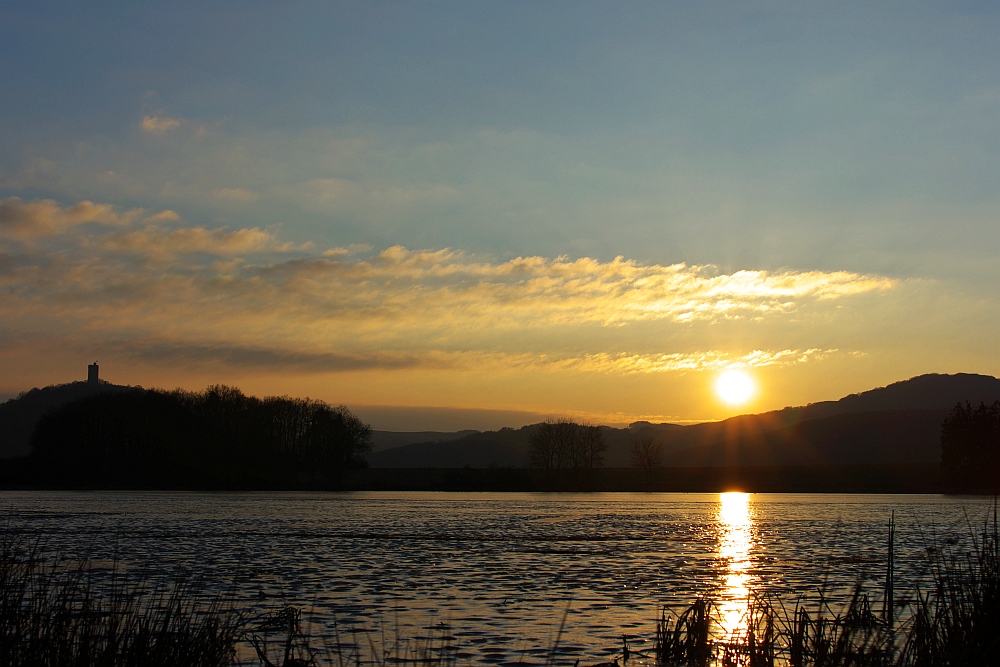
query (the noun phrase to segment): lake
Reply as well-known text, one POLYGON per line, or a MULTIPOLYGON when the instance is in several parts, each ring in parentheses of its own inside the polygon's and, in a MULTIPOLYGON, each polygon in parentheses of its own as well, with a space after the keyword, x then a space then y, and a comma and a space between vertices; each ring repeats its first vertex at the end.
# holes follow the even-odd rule
POLYGON ((991 510, 989 498, 918 495, 388 493, 1 492, 0 499, 9 526, 39 537, 46 552, 76 561, 104 563, 116 558, 128 574, 146 578, 199 576, 211 591, 230 591, 245 607, 271 611, 289 603, 304 610, 315 645, 389 646, 396 637, 450 643, 460 664, 544 664, 558 641, 558 654, 585 664, 620 656, 623 634, 635 650, 651 649, 656 620, 663 605, 679 610, 703 594, 720 604, 716 632, 737 630, 750 592, 771 592, 788 602, 825 596, 836 611, 861 580, 880 611, 890 515, 895 512, 896 596, 903 599, 928 577, 931 558, 962 554, 971 550, 991 510))

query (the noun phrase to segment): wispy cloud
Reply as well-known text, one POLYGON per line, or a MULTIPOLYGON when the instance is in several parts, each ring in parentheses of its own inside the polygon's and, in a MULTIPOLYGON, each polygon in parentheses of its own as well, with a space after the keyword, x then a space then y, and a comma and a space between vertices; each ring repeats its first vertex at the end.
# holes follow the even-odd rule
POLYGON ((141 121, 140 126, 143 131, 152 134, 161 134, 180 127, 181 120, 167 116, 154 115, 152 116, 144 116, 141 121))
POLYGON ((416 368, 453 368, 462 365, 458 359, 449 359, 442 355, 390 354, 381 353, 343 354, 221 344, 180 343, 175 341, 141 340, 122 339, 106 343, 106 348, 120 353, 125 357, 137 360, 201 366, 229 367, 314 373, 373 370, 394 370, 416 368))
POLYGON ((713 266, 645 265, 619 257, 607 262, 586 258, 572 260, 567 258, 521 257, 498 263, 485 261, 455 250, 413 251, 396 245, 366 259, 338 261, 330 258, 310 258, 252 268, 258 277, 309 298, 342 308, 377 310, 385 317, 409 319, 409 315, 447 317, 460 312, 468 321, 466 326, 484 327, 516 321, 520 328, 569 323, 593 322, 614 326, 642 320, 665 320, 681 322, 760 317, 793 310, 805 300, 826 300, 893 288, 894 282, 884 277, 845 272, 743 271, 722 275, 713 266))
POLYGON ((714 350, 692 353, 674 353, 653 355, 619 354, 615 355, 604 353, 589 355, 581 359, 571 361, 570 364, 593 371, 635 373, 708 370, 713 371, 731 368, 756 368, 772 366, 786 366, 818 360, 837 353, 836 349, 822 350, 818 349, 796 350, 785 349, 778 351, 755 350, 747 354, 737 355, 719 350, 714 350))
MULTIPOLYGON (((477 371, 518 370, 571 371, 624 375, 692 371, 714 371, 734 367, 756 368, 802 364, 836 354, 838 350, 785 350, 777 352, 756 351, 743 355, 734 355, 720 350, 647 356, 622 353, 559 356, 531 353, 510 354, 502 352, 422 350, 384 352, 372 350, 343 353, 304 348, 285 348, 225 342, 178 341, 152 336, 148 338, 115 338, 102 341, 102 349, 131 360, 193 367, 238 368, 281 372, 314 373, 378 370, 473 370, 477 371)), ((48 343, 68 347, 81 347, 77 341, 56 335, 48 343)), ((16 337, 16 333, 0 329, 0 338, 16 337)))
POLYGON ((145 218, 145 222, 175 222, 180 220, 180 216, 175 211, 169 210, 165 210, 149 216, 145 218))
POLYGON ((114 207, 104 204, 95 204, 89 201, 82 201, 72 206, 62 207, 52 200, 37 200, 25 202, 16 196, 0 200, 0 237, 19 239, 39 238, 59 234, 74 226, 89 223, 115 227, 125 227, 145 215, 144 209, 133 209, 118 213, 114 207))
POLYGON ((854 297, 893 291, 898 283, 883 276, 844 272, 747 270, 725 273, 712 266, 645 264, 619 257, 612 260, 526 257, 498 261, 452 249, 412 250, 397 245, 377 252, 359 246, 313 252, 310 245, 281 241, 272 230, 256 228, 229 229, 182 225, 166 212, 152 216, 139 209, 123 211, 89 202, 63 207, 49 200, 26 202, 13 198, 0 202, 0 237, 35 240, 0 253, 0 286, 8 293, 0 308, 7 329, 54 337, 73 335, 121 341, 122 349, 153 360, 182 357, 194 364, 223 363, 239 366, 290 367, 320 371, 416 368, 538 368, 628 374, 806 363, 837 352, 826 345, 730 352, 716 347, 672 349, 667 341, 673 333, 743 321, 780 325, 795 320, 805 308, 831 313, 854 297))
POLYGON ((306 247, 278 241, 273 233, 256 228, 242 229, 231 231, 224 229, 208 229, 201 227, 191 227, 176 229, 164 229, 152 225, 139 230, 103 235, 100 240, 106 249, 121 251, 125 250, 162 258, 171 258, 179 254, 200 254, 220 256, 248 255, 269 252, 288 252, 306 247))

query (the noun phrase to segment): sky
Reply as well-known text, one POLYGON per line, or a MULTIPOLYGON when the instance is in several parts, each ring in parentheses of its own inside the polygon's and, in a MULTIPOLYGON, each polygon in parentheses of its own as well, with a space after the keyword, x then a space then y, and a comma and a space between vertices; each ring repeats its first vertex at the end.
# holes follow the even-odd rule
POLYGON ((116 383, 197 390, 222 382, 256 395, 306 396, 346 405, 377 428, 396 430, 486 429, 564 417, 615 426, 641 420, 689 423, 827 400, 930 372, 1000 374, 1000 5, 983 2, 341 2, 91 3, 7 0, 0 13, 0 398, 34 387, 86 378, 86 364, 99 360, 103 378, 116 383), (720 400, 714 383, 728 369, 742 369, 755 385, 751 398, 737 405, 720 400))

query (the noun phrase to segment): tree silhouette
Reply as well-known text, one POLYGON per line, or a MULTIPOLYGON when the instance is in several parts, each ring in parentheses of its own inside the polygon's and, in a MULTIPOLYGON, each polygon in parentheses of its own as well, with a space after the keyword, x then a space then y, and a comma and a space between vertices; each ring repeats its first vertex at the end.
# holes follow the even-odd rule
POLYGON ((268 488, 300 484, 327 485, 333 483, 344 469, 366 466, 364 455, 371 447, 371 429, 343 406, 332 406, 321 401, 283 397, 255 398, 226 385, 212 385, 203 392, 141 390, 96 396, 63 406, 41 418, 32 436, 32 460, 64 481, 91 484, 132 485, 183 485, 268 488))
POLYGON ((578 425, 574 450, 573 467, 582 468, 602 467, 604 454, 607 446, 599 426, 585 423, 578 425))
POLYGON ((997 489, 1000 478, 1000 400, 989 406, 982 402, 976 409, 969 403, 957 404, 942 424, 941 438, 942 456, 942 465, 951 482, 962 488, 997 489))
POLYGON ((603 466, 603 456, 606 449, 606 443, 599 427, 563 419, 554 422, 548 421, 540 425, 536 431, 529 437, 529 461, 532 466, 548 469, 575 468, 593 468, 603 466))
POLYGON ((644 434, 635 434, 631 437, 630 448, 630 452, 632 459, 632 466, 642 468, 648 471, 660 466, 661 462, 662 443, 656 440, 652 435, 644 434))

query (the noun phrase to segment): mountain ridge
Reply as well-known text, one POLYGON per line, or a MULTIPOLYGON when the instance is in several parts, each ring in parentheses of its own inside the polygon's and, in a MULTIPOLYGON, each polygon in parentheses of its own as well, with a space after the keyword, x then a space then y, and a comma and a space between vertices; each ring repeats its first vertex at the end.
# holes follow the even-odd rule
MULTIPOLYGON (((601 428, 608 446, 604 463, 610 467, 625 467, 631 464, 629 448, 633 435, 649 435, 661 443, 661 464, 670 466, 757 465, 930 462, 939 460, 940 424, 957 402, 979 403, 1000 400, 1000 379, 987 375, 962 373, 954 374, 926 374, 829 401, 759 413, 735 416, 721 421, 690 425, 634 423, 626 429, 601 428)), ((529 437, 536 424, 516 429, 481 432, 442 443, 422 442, 371 453, 367 458, 371 467, 525 467, 528 463, 529 437)))

